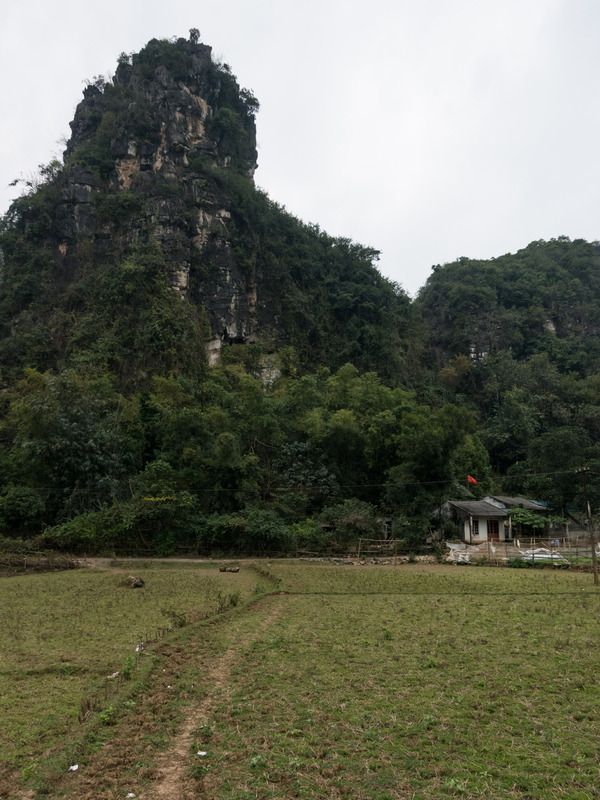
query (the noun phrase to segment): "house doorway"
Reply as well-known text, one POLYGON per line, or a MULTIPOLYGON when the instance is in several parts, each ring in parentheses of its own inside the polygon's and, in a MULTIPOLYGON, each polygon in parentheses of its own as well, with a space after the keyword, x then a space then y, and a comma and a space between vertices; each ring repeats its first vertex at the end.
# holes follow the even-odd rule
POLYGON ((499 524, 497 520, 488 520, 487 525, 488 541, 499 541, 499 524))

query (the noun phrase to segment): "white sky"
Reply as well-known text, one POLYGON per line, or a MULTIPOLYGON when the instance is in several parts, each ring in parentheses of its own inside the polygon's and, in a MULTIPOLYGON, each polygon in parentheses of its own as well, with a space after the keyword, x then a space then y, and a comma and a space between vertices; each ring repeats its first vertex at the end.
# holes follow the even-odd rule
POLYGON ((599 80, 600 76, 600 3, 596 0, 308 0, 106 0, 94 3, 78 0, 4 0, 0 12, 0 213, 19 190, 5 188, 12 179, 31 172, 60 152, 86 79, 114 71, 119 53, 139 50, 150 38, 187 37, 190 27, 199 27, 202 41, 231 66, 241 85, 253 90, 262 105, 257 118, 260 163, 255 182, 290 212, 336 236, 345 236, 382 251, 379 269, 413 295, 427 280, 431 266, 461 257, 488 258, 512 252, 535 240, 565 236, 595 240, 600 238, 599 80))

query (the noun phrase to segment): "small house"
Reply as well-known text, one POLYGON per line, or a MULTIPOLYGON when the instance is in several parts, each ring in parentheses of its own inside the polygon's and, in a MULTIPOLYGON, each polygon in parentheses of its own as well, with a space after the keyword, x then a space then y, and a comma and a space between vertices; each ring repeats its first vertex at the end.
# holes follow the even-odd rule
POLYGON ((488 541, 507 541, 512 539, 512 534, 510 516, 507 510, 485 500, 476 501, 447 501, 442 507, 442 511, 459 525, 461 538, 469 544, 478 544, 488 541))

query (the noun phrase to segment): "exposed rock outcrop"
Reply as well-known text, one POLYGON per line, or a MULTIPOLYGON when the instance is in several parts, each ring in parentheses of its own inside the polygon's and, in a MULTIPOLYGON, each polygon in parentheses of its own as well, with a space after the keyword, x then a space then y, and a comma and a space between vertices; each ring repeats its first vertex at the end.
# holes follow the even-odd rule
POLYGON ((257 163, 255 116, 258 104, 250 91, 240 88, 227 66, 213 62, 211 48, 191 39, 153 40, 137 54, 121 57, 113 81, 96 78, 86 88, 73 120, 63 163, 50 164, 39 186, 14 203, 2 245, 5 256, 4 283, 0 285, 0 305, 5 321, 0 323, 0 343, 7 336, 5 365, 17 372, 23 363, 44 370, 84 364, 113 373, 125 387, 148 384, 153 375, 174 373, 199 377, 207 364, 219 361, 229 345, 259 345, 227 350, 227 358, 242 361, 248 370, 268 381, 276 378, 281 368, 292 374, 298 367, 339 366, 347 362, 396 378, 401 372, 401 349, 397 347, 409 315, 409 299, 375 270, 376 250, 334 237, 293 217, 254 186, 253 176, 257 163))
POLYGON ((255 341, 258 334, 258 290, 253 271, 240 269, 230 237, 231 200, 210 174, 218 168, 251 177, 256 167, 256 140, 254 114, 257 104, 249 92, 241 90, 227 69, 213 63, 210 46, 180 39, 176 44, 153 41, 131 60, 122 58, 111 85, 100 79, 86 88, 71 125, 72 133, 64 156, 68 167, 59 224, 61 258, 67 257, 71 242, 82 236, 93 237, 96 254, 101 258, 126 252, 128 247, 149 237, 159 244, 167 260, 172 288, 183 296, 190 296, 207 311, 211 329, 209 361, 217 361, 222 344, 255 341))

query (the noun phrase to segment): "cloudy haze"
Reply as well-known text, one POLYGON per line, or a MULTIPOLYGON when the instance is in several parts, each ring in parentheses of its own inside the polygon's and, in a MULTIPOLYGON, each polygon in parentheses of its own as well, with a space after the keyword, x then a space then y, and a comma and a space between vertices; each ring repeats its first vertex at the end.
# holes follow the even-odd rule
POLYGON ((186 36, 192 26, 262 104, 257 119, 260 162, 255 181, 290 212, 336 236, 344 236, 381 250, 380 271, 413 294, 426 282, 431 266, 461 257, 489 258, 519 249, 531 241, 562 236, 599 240, 600 170, 598 152, 600 49, 597 45, 600 5, 594 0, 308 0, 206 0, 202 1, 110 0, 92 4, 63 0, 23 0, 0 9, 0 211, 5 211, 16 190, 6 184, 59 154, 86 79, 114 71, 119 53, 139 50, 149 39, 186 36))

